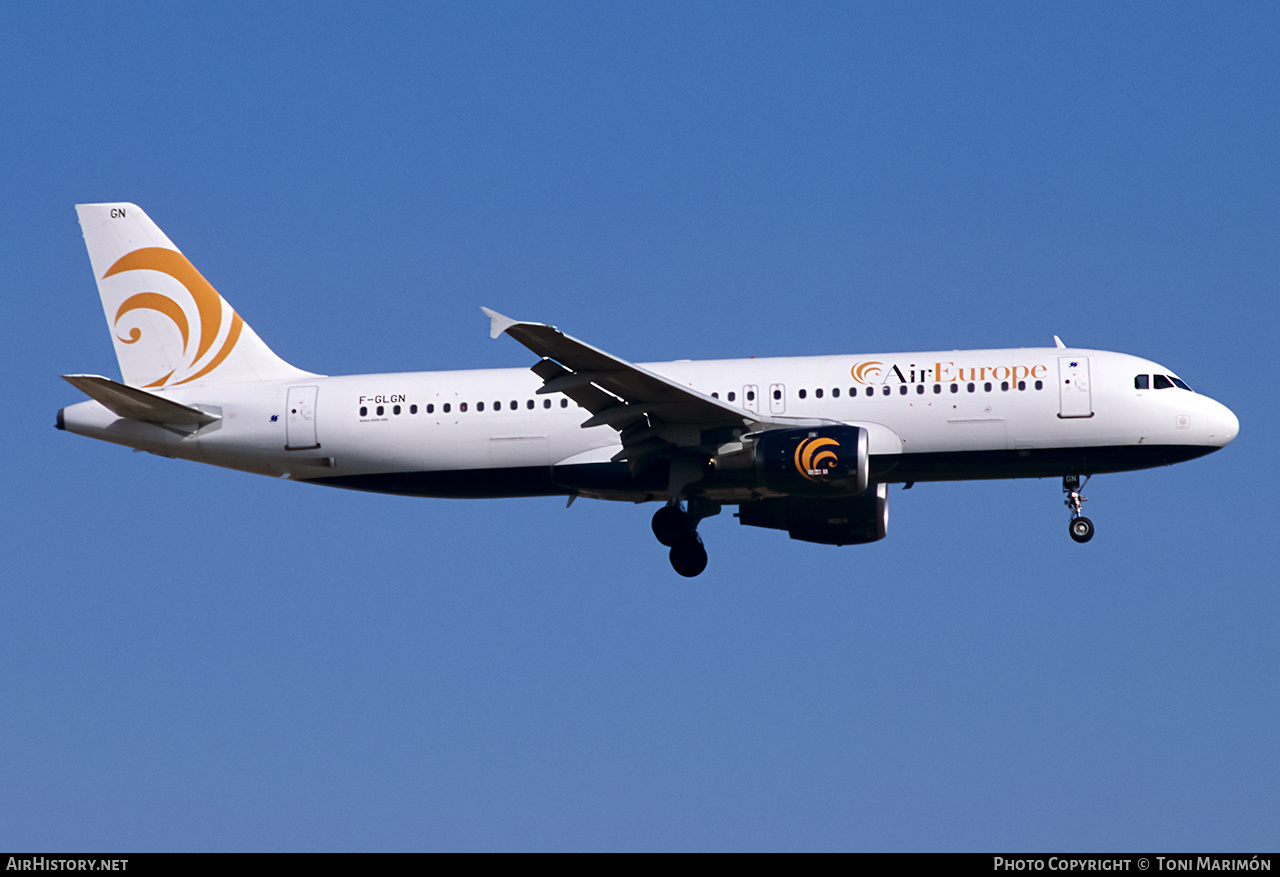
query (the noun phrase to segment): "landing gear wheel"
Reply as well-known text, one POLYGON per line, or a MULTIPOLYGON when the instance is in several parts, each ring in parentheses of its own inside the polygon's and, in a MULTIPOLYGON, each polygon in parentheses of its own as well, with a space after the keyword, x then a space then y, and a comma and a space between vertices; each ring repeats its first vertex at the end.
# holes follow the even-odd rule
POLYGON ((1070 522, 1069 531, 1072 539, 1079 543, 1084 543, 1089 541, 1094 535, 1094 526, 1090 519, 1086 517, 1076 517, 1070 522))
POLYGON ((667 505, 657 511, 654 515, 652 521, 652 529, 655 536, 662 545, 670 547, 687 538, 695 531, 690 519, 686 512, 681 509, 679 505, 667 505))
POLYGON ((708 561, 707 553, 699 536, 694 532, 672 545, 669 556, 672 567, 679 575, 690 578, 695 577, 702 573, 706 568, 708 561))
POLYGON ((1071 513, 1071 519, 1069 523, 1069 533, 1072 539, 1078 543, 1088 542, 1094 536, 1094 524, 1087 518, 1082 516, 1082 503, 1088 500, 1081 492, 1090 476, 1086 475, 1083 479, 1077 474, 1063 476, 1063 491, 1066 496, 1064 503, 1069 509, 1071 513))

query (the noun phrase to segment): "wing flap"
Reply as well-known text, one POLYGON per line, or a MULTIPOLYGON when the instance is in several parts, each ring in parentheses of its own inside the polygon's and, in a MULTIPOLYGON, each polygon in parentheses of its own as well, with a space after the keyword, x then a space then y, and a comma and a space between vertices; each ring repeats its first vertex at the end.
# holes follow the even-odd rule
MULTIPOLYGON (((516 321, 488 309, 482 309, 491 321, 491 335, 496 337, 504 332, 540 356, 561 366, 561 374, 549 376, 535 366, 534 370, 546 382, 540 393, 564 392, 596 416, 622 403, 642 409, 639 413, 659 416, 665 422, 711 427, 749 424, 753 421, 750 413, 607 353, 546 324, 516 321), (592 404, 584 403, 573 391, 588 387, 598 387, 606 393, 589 395, 592 404)), ((600 425, 609 421, 601 420, 590 425, 600 425)), ((631 418, 623 418, 622 423, 632 422, 631 418)))
POLYGON ((531 369, 536 375, 544 380, 544 386, 539 392, 544 391, 546 386, 556 381, 563 381, 562 389, 558 390, 586 410, 594 413, 615 405, 621 401, 618 397, 604 391, 588 381, 583 382, 566 380, 579 377, 568 368, 553 360, 544 358, 534 365, 531 369))

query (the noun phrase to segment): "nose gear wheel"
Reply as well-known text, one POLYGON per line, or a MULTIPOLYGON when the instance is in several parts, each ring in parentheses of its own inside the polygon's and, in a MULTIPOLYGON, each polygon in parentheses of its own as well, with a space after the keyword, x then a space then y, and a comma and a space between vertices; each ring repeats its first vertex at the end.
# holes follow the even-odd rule
POLYGON ((1082 504, 1088 499, 1080 492, 1091 476, 1085 476, 1082 482, 1080 475, 1068 475, 1063 477, 1063 490, 1066 495, 1064 503, 1071 511, 1071 519, 1069 523, 1069 533, 1072 539, 1078 543, 1088 542, 1094 535, 1094 525, 1090 519, 1082 515, 1082 504))

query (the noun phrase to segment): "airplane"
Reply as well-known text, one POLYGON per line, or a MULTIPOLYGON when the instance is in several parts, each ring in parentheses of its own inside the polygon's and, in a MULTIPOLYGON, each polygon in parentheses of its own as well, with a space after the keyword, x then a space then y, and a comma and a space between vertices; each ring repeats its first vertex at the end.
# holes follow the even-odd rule
POLYGON ((1163 365, 1128 354, 1067 347, 1026 348, 635 363, 623 360, 546 324, 515 320, 484 307, 492 338, 508 335, 538 357, 530 369, 495 369, 328 376, 298 369, 276 355, 140 208, 127 202, 76 206, 123 381, 83 373, 62 376, 91 399, 59 410, 56 428, 152 453, 319 485, 421 497, 482 498, 544 496, 661 503, 650 524, 677 574, 691 578, 703 572, 709 559, 697 526, 733 504, 741 525, 785 531, 795 540, 840 546, 873 542, 886 537, 888 485, 972 479, 1061 478, 1072 540, 1088 543, 1095 527, 1082 513, 1083 486, 1091 475, 1164 466, 1200 457, 1226 446, 1238 434, 1239 420, 1225 405, 1198 393, 1163 365))

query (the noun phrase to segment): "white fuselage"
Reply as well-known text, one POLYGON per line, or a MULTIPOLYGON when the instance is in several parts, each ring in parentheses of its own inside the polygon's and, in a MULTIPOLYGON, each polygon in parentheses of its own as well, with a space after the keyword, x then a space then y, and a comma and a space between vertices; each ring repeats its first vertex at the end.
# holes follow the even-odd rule
MULTIPOLYGON (((868 429, 873 482, 1091 474, 1164 465, 1211 452, 1235 438, 1239 422, 1225 405, 1180 387, 1139 389, 1135 377, 1173 374, 1156 363, 1125 354, 1069 348, 1014 349, 649 363, 640 367, 774 421, 815 417, 868 429)), ((151 452, 264 474, 360 489, 433 496, 497 496, 568 494, 632 500, 664 498, 665 483, 628 475, 625 463, 610 462, 622 448, 617 430, 608 426, 580 427, 590 414, 559 393, 538 395, 543 381, 524 368, 341 376, 175 387, 156 394, 219 416, 218 422, 186 429, 120 418, 93 400, 60 411, 59 424, 70 431, 151 452)), ((712 483, 705 492, 722 502, 742 502, 757 494, 749 486, 712 483)))

